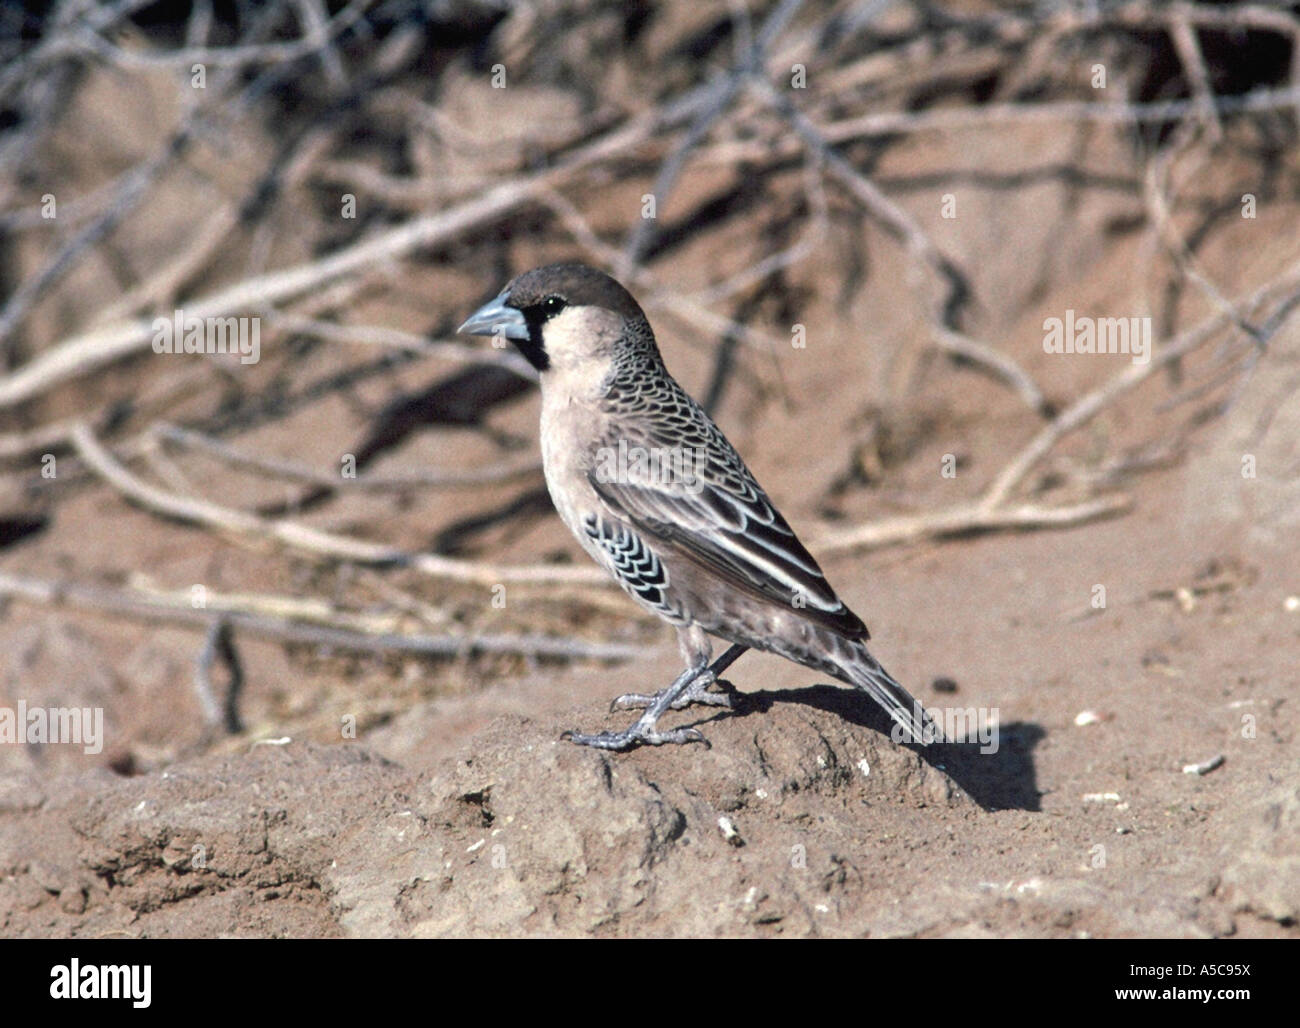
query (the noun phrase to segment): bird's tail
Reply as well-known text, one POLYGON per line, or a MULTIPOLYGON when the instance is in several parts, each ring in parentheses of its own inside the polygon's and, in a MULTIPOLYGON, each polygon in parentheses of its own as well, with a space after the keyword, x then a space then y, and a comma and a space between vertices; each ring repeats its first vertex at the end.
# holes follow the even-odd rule
POLYGON ((883 707, 904 731, 904 740, 923 744, 946 741, 941 729, 926 710, 901 684, 897 682, 867 650, 859 643, 852 646, 852 657, 842 663, 843 677, 852 685, 864 691, 883 707))

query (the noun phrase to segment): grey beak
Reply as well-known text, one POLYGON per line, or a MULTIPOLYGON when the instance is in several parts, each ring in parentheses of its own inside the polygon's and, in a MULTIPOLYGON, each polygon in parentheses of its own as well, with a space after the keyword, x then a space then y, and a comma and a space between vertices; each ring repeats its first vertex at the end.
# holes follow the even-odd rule
POLYGON ((456 330, 460 334, 494 336, 499 334, 508 339, 520 341, 529 340, 529 330, 523 314, 520 310, 509 306, 505 302, 507 294, 504 290, 496 298, 479 308, 456 330))

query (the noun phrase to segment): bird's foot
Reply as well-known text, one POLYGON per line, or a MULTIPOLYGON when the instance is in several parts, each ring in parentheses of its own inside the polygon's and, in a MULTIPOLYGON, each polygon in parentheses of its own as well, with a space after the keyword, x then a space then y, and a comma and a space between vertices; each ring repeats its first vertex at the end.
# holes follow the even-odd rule
POLYGON ((640 745, 682 744, 696 742, 708 744, 702 733, 693 728, 682 728, 663 731, 656 730, 653 724, 643 725, 644 718, 622 732, 604 732, 592 734, 568 731, 560 737, 578 745, 614 751, 625 751, 640 745))
POLYGON ((621 732, 607 732, 591 734, 568 731, 562 737, 574 743, 607 750, 622 751, 641 745, 681 744, 695 742, 708 743, 696 728, 682 728, 660 731, 656 727, 658 719, 669 709, 682 709, 693 703, 732 708, 731 695, 708 692, 709 687, 718 682, 717 673, 727 667, 743 651, 743 647, 734 646, 711 667, 693 666, 686 668, 669 687, 651 695, 627 694, 616 699, 611 706, 612 711, 644 707, 645 711, 632 726, 621 732))
MULTIPOLYGON (((717 679, 713 672, 707 670, 694 680, 688 689, 670 703, 671 709, 678 710, 684 709, 694 704, 734 709, 734 703, 730 692, 709 692, 711 685, 718 684, 730 689, 729 684, 717 679)), ((655 694, 643 694, 631 693, 622 695, 613 700, 610 707, 611 712, 635 709, 646 709, 652 706, 670 690, 672 686, 655 694)))

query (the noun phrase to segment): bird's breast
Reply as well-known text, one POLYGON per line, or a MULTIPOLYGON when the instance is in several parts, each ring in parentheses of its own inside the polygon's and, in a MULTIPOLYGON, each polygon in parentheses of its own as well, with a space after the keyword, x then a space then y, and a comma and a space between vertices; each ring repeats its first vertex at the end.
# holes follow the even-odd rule
POLYGON ((549 491, 562 520, 587 548, 589 541, 582 527, 583 520, 589 513, 599 513, 603 506, 591 485, 587 475, 595 460, 595 452, 604 427, 599 412, 575 400, 571 396, 543 397, 540 439, 544 472, 549 491))

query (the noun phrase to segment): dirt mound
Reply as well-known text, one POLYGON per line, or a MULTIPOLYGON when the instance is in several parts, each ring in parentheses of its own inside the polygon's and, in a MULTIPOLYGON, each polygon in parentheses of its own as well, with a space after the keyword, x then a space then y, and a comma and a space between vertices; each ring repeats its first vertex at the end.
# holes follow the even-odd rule
POLYGON ((11 781, 2 825, 6 880, 0 891, 6 933, 91 936, 120 932, 135 935, 357 934, 378 935, 629 932, 696 934, 864 929, 871 870, 855 866, 864 813, 876 808, 906 819, 935 806, 959 817, 976 808, 945 774, 859 725, 814 706, 780 701, 761 713, 712 724, 716 746, 651 752, 629 760, 577 749, 529 720, 501 718, 432 776, 413 776, 357 747, 288 743, 174 765, 166 771, 130 779, 95 776, 54 795, 21 792, 11 781))
POLYGON ((1032 847, 1044 835, 1035 825, 1038 797, 1016 795, 1033 738, 1005 731, 999 754, 982 754, 978 743, 930 747, 923 754, 893 745, 869 724, 878 718, 855 694, 827 685, 807 689, 749 695, 738 711, 703 724, 713 744, 609 756, 557 740, 558 725, 500 717, 429 774, 413 774, 354 745, 262 744, 237 754, 201 758, 128 780, 102 773, 63 781, 44 794, 34 780, 8 779, 0 808, 0 927, 7 935, 130 936, 752 935, 1113 933, 1203 935, 1231 924, 1231 912, 1293 924, 1300 801, 1291 785, 1250 809, 1251 835, 1225 848, 1221 896, 1212 883, 1174 900, 1160 871, 1129 868, 1122 890, 1085 860, 1003 880, 982 877, 973 867, 1005 865, 1006 846, 1032 847), (1009 810, 981 806, 971 793, 1013 801, 1009 810))

